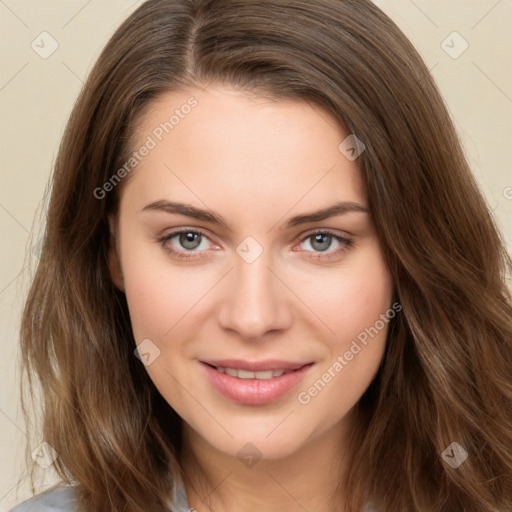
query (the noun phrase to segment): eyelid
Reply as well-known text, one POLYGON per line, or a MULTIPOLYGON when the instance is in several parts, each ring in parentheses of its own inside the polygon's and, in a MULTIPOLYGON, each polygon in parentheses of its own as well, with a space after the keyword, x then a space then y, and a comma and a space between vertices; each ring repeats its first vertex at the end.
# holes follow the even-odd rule
MULTIPOLYGON (((167 234, 157 238, 160 239, 168 239, 182 233, 194 232, 198 233, 202 235, 213 243, 214 243, 209 234, 207 230, 194 226, 184 226, 179 228, 176 228, 167 234)), ((338 237, 346 240, 350 239, 336 231, 329 228, 312 228, 299 235, 299 242, 301 243, 313 235, 319 233, 328 234, 334 237, 338 237)), ((345 231, 346 234, 350 237, 354 236, 353 234, 345 231)))
POLYGON ((350 233, 344 232, 349 236, 345 236, 338 231, 339 230, 335 230, 328 228, 314 228, 307 231, 303 234, 301 236, 300 242, 302 242, 313 235, 318 233, 331 235, 332 237, 339 238, 350 241, 349 237, 353 237, 354 235, 350 233))

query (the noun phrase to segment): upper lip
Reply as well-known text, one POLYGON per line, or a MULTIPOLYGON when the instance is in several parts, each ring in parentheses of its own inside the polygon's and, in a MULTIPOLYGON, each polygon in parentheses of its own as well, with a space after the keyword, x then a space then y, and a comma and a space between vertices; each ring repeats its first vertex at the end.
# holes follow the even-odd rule
POLYGON ((236 359, 227 359, 223 360, 203 360, 202 362, 212 366, 226 368, 231 368, 240 369, 248 371, 285 370, 296 370, 310 363, 308 362, 296 362, 279 360, 275 359, 273 360, 251 361, 236 359))

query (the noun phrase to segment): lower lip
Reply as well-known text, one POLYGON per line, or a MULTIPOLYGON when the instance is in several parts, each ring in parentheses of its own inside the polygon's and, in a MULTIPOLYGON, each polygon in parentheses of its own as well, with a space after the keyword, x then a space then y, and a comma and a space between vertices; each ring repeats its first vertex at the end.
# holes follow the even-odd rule
POLYGON ((256 379, 242 379, 225 374, 218 371, 214 368, 204 363, 201 363, 205 369, 212 385, 225 397, 237 403, 249 405, 263 405, 277 400, 289 391, 301 381, 313 366, 313 362, 297 370, 282 375, 282 376, 264 380, 256 379))

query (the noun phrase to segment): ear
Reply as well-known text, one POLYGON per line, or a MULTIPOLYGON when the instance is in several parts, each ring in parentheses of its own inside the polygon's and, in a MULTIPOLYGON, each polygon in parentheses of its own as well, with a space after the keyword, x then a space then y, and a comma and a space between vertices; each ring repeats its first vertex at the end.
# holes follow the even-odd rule
POLYGON ((110 237, 108 259, 108 264, 112 280, 115 286, 122 291, 125 292, 124 281, 120 262, 117 232, 118 234, 118 224, 116 216, 113 214, 109 214, 108 219, 110 231, 110 237))

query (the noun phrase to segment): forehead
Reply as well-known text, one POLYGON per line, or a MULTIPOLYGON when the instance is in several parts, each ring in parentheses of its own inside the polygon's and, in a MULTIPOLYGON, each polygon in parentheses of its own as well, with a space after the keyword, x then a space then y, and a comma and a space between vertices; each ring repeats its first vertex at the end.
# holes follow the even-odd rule
POLYGON ((134 151, 145 145, 151 148, 139 162, 130 179, 131 184, 141 202, 155 200, 157 196, 184 194, 189 198, 194 195, 212 198, 217 204, 228 201, 248 206, 264 199, 267 205, 285 201, 290 204, 305 195, 316 207, 318 201, 339 200, 365 201, 364 188, 356 161, 350 161, 339 149, 340 143, 349 135, 332 115, 320 106, 302 100, 274 99, 222 86, 193 89, 166 93, 150 103, 137 123, 133 146, 134 151))

